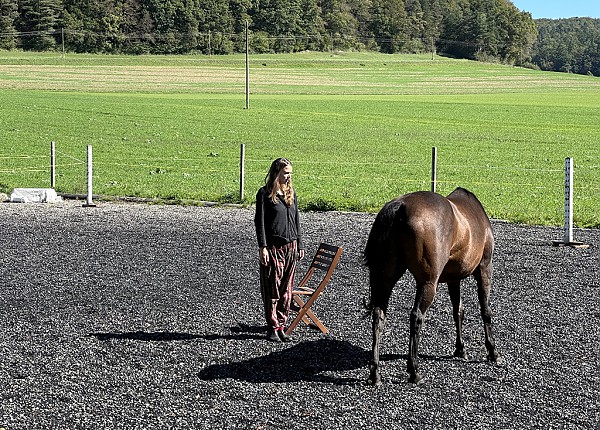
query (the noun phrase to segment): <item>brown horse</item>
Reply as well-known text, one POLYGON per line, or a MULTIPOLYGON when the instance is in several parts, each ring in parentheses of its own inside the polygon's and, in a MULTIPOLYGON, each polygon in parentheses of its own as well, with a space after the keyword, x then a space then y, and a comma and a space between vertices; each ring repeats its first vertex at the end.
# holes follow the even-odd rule
POLYGON ((371 300, 367 307, 372 310, 373 326, 373 340, 369 384, 380 385, 379 354, 380 342, 389 302, 393 287, 407 269, 413 275, 416 282, 416 296, 410 315, 410 333, 407 369, 410 382, 417 383, 421 380, 418 363, 418 350, 421 326, 426 312, 432 303, 439 283, 447 283, 453 309, 453 316, 456 327, 455 357, 466 358, 462 333, 463 312, 460 291, 460 281, 472 274, 477 282, 479 299, 485 334, 485 342, 489 361, 495 362, 498 356, 491 327, 491 311, 489 305, 492 270, 492 258, 494 243, 492 228, 485 210, 473 193, 458 187, 447 198, 432 192, 417 192, 404 195, 387 203, 378 214, 370 232, 365 250, 365 261, 370 273, 371 300))

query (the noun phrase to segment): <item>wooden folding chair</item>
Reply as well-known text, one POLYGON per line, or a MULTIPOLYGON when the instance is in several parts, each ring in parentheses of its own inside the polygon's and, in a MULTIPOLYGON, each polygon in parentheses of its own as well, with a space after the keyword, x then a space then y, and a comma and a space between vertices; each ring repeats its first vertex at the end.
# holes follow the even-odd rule
POLYGON ((310 309, 318 297, 322 294, 324 289, 329 281, 335 268, 339 262, 343 249, 338 247, 322 243, 319 246, 308 271, 299 283, 292 293, 293 304, 292 309, 297 311, 297 315, 287 329, 285 334, 289 335, 301 320, 308 325, 314 325, 324 334, 329 333, 328 329, 310 309), (313 276, 317 270, 325 272, 322 279, 315 288, 308 286, 309 282, 313 285, 316 281, 310 282, 313 276))

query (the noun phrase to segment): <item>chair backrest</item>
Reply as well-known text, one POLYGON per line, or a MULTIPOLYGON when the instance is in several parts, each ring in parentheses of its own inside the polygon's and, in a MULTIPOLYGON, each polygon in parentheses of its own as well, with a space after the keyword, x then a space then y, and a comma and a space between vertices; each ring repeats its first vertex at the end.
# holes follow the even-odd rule
POLYGON ((334 268, 338 261, 341 254, 341 248, 323 243, 322 242, 319 246, 318 250, 314 257, 310 267, 311 268, 327 271, 333 266, 334 268))

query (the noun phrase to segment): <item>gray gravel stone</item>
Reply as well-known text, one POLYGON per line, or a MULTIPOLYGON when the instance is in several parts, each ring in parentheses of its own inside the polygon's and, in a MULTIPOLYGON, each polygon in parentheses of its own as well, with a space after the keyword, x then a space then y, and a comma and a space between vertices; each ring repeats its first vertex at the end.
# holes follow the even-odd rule
MULTIPOLYGON (((563 238, 560 228, 526 227, 495 221, 496 247, 492 301, 496 339, 502 362, 494 366, 487 363, 474 281, 463 282, 467 361, 452 359, 454 332, 449 299, 442 284, 422 330, 421 367, 426 381, 417 387, 406 382, 405 357, 408 341, 408 314, 415 295, 412 278, 404 276, 394 291, 382 347, 382 387, 375 388, 365 385, 371 338, 369 317, 365 319, 361 301, 368 295, 367 273, 362 264, 362 251, 375 214, 333 213, 302 213, 308 255, 312 254, 320 240, 345 247, 343 257, 325 294, 316 303, 314 309, 332 331, 328 337, 303 326, 296 329, 292 344, 275 344, 265 341, 258 281, 257 255, 251 209, 165 206, 101 203, 95 208, 83 208, 80 202, 67 201, 55 204, 0 204, 0 331, 0 426, 7 430, 36 429, 164 429, 216 428, 233 429, 422 429, 599 429, 600 339, 600 230, 576 230, 575 239, 593 245, 587 249, 549 246, 550 240, 563 238)), ((298 270, 303 274, 309 261, 305 259, 298 270)))

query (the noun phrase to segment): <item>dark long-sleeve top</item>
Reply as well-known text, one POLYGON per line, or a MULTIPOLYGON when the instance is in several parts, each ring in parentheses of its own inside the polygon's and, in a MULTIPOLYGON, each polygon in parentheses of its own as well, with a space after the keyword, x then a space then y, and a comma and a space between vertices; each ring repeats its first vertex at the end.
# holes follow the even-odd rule
POLYGON ((281 246, 296 240, 298 245, 298 249, 303 249, 301 229, 300 228, 300 219, 297 202, 297 197, 294 191, 293 205, 289 206, 286 204, 282 196, 277 196, 279 200, 277 203, 273 203, 269 197, 266 186, 260 188, 256 196, 256 210, 254 219, 256 230, 257 239, 259 247, 276 245, 281 246))

